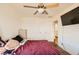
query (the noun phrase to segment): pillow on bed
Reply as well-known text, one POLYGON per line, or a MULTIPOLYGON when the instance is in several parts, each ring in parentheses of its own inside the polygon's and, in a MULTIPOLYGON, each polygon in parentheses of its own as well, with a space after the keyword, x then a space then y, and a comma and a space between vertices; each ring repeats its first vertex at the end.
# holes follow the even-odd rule
POLYGON ((19 35, 18 35, 15 37, 11 39, 16 40, 19 42, 20 42, 24 39, 19 35))

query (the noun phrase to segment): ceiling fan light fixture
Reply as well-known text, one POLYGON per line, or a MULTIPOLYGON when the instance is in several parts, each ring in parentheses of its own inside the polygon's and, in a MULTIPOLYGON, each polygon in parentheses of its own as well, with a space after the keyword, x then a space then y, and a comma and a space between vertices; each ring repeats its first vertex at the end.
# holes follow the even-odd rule
POLYGON ((40 13, 44 12, 44 9, 43 8, 39 8, 38 11, 40 13))

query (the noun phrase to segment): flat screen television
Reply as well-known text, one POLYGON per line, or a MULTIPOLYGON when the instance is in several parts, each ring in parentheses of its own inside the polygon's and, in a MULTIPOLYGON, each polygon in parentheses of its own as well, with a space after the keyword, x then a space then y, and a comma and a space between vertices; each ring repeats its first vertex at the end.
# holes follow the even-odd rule
POLYGON ((76 8, 68 12, 61 16, 62 27, 63 26, 71 25, 78 24, 79 24, 79 7, 76 8))

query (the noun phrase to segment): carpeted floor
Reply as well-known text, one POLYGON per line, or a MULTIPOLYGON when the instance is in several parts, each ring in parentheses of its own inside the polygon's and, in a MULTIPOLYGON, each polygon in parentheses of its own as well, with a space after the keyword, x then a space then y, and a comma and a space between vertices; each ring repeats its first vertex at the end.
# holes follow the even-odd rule
POLYGON ((68 52, 59 47, 55 47, 60 51, 61 55, 70 55, 68 52))
POLYGON ((70 55, 68 52, 57 46, 54 46, 54 45, 51 41, 50 44, 53 45, 53 47, 57 48, 60 52, 61 55, 70 55))

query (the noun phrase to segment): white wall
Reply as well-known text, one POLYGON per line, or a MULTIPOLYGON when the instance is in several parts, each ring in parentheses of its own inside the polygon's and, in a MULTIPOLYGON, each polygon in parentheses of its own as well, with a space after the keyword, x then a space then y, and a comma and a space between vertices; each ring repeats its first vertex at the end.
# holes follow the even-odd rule
POLYGON ((18 20, 18 18, 17 14, 13 9, 8 6, 8 4, 0 4, 0 29, 1 35, 4 40, 8 38, 12 38, 14 36, 18 34, 18 30, 20 26, 19 22, 20 23, 18 20))
POLYGON ((67 9, 65 10, 60 14, 59 14, 56 16, 55 17, 59 22, 59 34, 58 32, 59 36, 58 34, 59 38, 59 46, 63 48, 65 50, 71 54, 79 54, 79 45, 78 47, 79 43, 79 24, 66 26, 62 26, 61 20, 60 16, 75 8, 78 6, 79 6, 79 4, 75 4, 73 5, 67 9))
POLYGON ((52 18, 43 17, 45 18, 39 17, 25 17, 21 19, 22 24, 20 25, 22 25, 22 29, 27 29, 27 38, 31 39, 35 39, 40 40, 38 39, 43 39, 51 41, 53 41, 53 36, 54 34, 53 29, 53 25, 52 18))
POLYGON ((7 39, 13 37, 18 34, 18 30, 23 28, 24 29, 28 30, 27 31, 27 38, 32 39, 46 39, 50 41, 53 41, 54 32, 53 31, 53 26, 52 17, 51 19, 47 17, 42 17, 44 16, 40 17, 39 16, 37 17, 38 16, 33 17, 35 16, 20 17, 19 13, 20 14, 18 11, 17 6, 15 8, 13 4, 0 4, 0 33, 2 34, 0 34, 5 41, 7 39))
POLYGON ((65 26, 63 28, 63 41, 64 45, 66 48, 65 49, 72 54, 78 54, 79 52, 79 45, 78 47, 79 43, 79 24, 75 24, 77 25, 73 25, 65 26))

